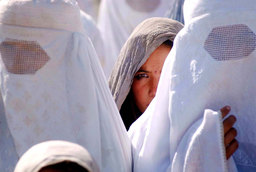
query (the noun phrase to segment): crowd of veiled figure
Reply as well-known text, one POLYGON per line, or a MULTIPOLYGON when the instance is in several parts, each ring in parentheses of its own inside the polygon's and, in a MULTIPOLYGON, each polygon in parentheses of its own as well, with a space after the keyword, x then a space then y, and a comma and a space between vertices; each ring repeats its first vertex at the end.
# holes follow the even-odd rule
MULTIPOLYGON (((94 14, 93 18, 87 14, 82 2, 57 0, 51 2, 26 0, 7 0, 0 3, 0 34, 1 40, 0 49, 1 61, 0 65, 1 111, 0 141, 1 155, 0 171, 30 172, 73 171, 164 171, 204 171, 209 167, 211 172, 217 170, 242 171, 254 170, 254 138, 244 135, 255 134, 251 129, 254 123, 250 118, 255 111, 253 107, 247 107, 255 103, 252 74, 255 72, 253 67, 256 43, 254 23, 250 17, 238 16, 237 11, 245 11, 244 16, 249 16, 251 7, 236 0, 228 0, 235 5, 228 7, 225 1, 220 11, 231 11, 232 21, 229 16, 220 17, 211 5, 221 6, 221 1, 195 0, 195 2, 187 2, 176 0, 170 3, 164 0, 151 2, 122 0, 117 2, 97 1, 95 9, 100 11, 99 16, 94 14), (184 10, 185 25, 182 23, 184 10), (171 16, 175 19, 166 18, 171 16)), ((247 0, 249 5, 251 0, 247 0)))

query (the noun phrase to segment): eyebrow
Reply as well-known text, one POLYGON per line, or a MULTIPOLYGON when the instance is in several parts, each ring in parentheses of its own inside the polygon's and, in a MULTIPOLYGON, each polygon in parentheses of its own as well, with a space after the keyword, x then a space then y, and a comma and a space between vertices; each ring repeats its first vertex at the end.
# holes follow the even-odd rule
POLYGON ((149 71, 141 69, 140 69, 135 73, 140 72, 150 73, 149 72, 149 71))

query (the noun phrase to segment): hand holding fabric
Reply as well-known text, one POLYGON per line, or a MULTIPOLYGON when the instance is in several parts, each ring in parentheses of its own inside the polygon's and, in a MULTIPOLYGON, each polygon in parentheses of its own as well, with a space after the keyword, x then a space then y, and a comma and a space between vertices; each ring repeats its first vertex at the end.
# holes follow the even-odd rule
MULTIPOLYGON (((236 121, 236 117, 233 115, 231 115, 223 121, 224 137, 224 144, 226 151, 226 158, 229 159, 232 154, 238 149, 238 141, 234 138, 237 136, 237 132, 235 128, 233 128, 233 126, 236 121)), ((229 113, 231 109, 230 106, 225 106, 220 110, 222 114, 222 118, 224 119, 229 113)))

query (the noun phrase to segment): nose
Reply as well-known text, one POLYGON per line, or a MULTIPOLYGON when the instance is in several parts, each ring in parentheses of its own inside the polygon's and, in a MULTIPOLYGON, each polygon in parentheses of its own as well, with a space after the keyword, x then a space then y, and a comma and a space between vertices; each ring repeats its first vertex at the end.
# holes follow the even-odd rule
POLYGON ((151 85, 149 91, 149 96, 153 98, 155 97, 158 85, 159 80, 160 78, 160 74, 152 78, 151 83, 151 85))

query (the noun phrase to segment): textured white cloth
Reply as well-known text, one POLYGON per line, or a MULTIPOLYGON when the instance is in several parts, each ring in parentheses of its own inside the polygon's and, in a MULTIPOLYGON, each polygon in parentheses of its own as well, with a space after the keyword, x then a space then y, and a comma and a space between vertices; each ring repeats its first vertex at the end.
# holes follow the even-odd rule
POLYGON ((41 0, 37 1, 29 0, 5 0, 0 2, 0 38, 1 42, 0 47, 1 58, 0 65, 0 83, 4 109, 6 111, 1 114, 1 118, 6 119, 6 124, 1 125, 3 134, 1 135, 0 144, 1 151, 0 160, 1 163, 6 161, 5 155, 16 155, 11 158, 9 163, 0 164, 0 171, 12 171, 14 167, 9 165, 16 163, 17 158, 21 156, 28 148, 40 142, 47 140, 65 140, 80 144, 87 149, 98 164, 101 171, 131 171, 130 143, 123 124, 117 109, 107 85, 106 79, 98 61, 96 53, 83 29, 81 20, 80 11, 75 1, 69 0, 41 0), (3 140, 2 136, 9 140, 3 140))
POLYGON ((84 12, 90 15, 91 17, 92 15, 93 20, 96 21, 97 21, 99 8, 100 2, 102 0, 75 0, 77 1, 80 8, 84 12))
POLYGON ((102 0, 99 11, 98 26, 102 35, 103 40, 105 44, 105 49, 107 53, 107 60, 108 58, 110 73, 118 57, 120 51, 125 42, 136 26, 143 21, 148 18, 155 17, 164 17, 166 13, 169 8, 170 0, 102 0))
POLYGON ((152 103, 147 110, 142 116, 131 128, 129 132, 134 148, 134 171, 182 171, 255 171, 256 163, 255 159, 256 152, 255 121, 256 107, 255 109, 256 98, 256 94, 255 90, 256 80, 255 76, 256 72, 256 56, 255 52, 256 44, 256 31, 255 12, 256 8, 255 1, 251 0, 229 0, 225 1, 217 0, 189 0, 184 3, 185 28, 175 37, 174 45, 164 65, 156 96, 152 103), (237 116, 237 121, 235 126, 238 132, 239 149, 235 153, 232 160, 226 161, 223 143, 222 121, 219 113, 212 111, 219 109, 225 105, 229 105, 233 108, 231 112, 237 116))
POLYGON ((83 26, 85 30, 84 30, 87 35, 91 40, 94 47, 99 58, 99 60, 105 74, 109 72, 107 68, 107 60, 105 55, 104 46, 104 45, 101 34, 96 24, 92 18, 91 16, 86 13, 82 11, 81 10, 81 15, 83 26))
POLYGON ((95 161, 87 150, 81 146, 77 144, 65 141, 59 141, 55 140, 53 141, 49 141, 43 142, 33 146, 27 151, 23 154, 16 166, 14 172, 37 172, 41 169, 45 167, 67 161, 75 163, 79 165, 90 172, 99 172, 99 169, 96 162, 95 161))
POLYGON ((184 24, 183 8, 183 5, 185 0, 172 0, 170 3, 169 7, 170 7, 166 15, 166 17, 176 20, 184 24))

